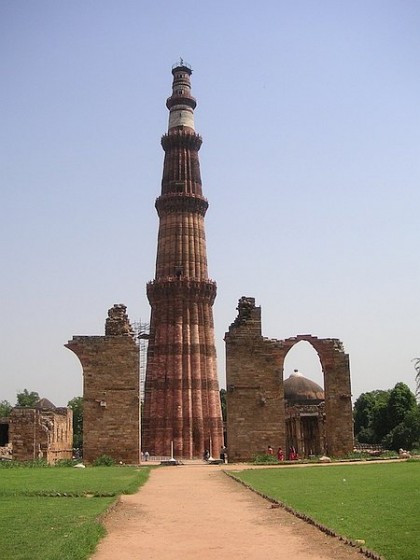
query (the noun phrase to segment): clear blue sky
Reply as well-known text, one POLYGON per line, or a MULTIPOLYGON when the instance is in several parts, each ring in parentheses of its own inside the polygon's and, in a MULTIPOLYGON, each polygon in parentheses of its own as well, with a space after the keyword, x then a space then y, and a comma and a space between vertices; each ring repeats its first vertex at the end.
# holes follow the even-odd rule
MULTIPOLYGON (((238 297, 251 295, 262 308, 264 336, 281 339, 304 333, 341 339, 350 356, 353 394, 380 388, 387 389, 402 380, 414 389, 413 358, 420 356, 419 223, 420 193, 420 3, 414 0, 290 1, 109 1, 1 1, 0 6, 0 62, 2 85, 0 92, 1 246, 1 307, 0 398, 15 402, 16 392, 28 387, 60 405, 82 392, 81 367, 76 357, 63 346, 74 334, 103 334, 107 309, 115 303, 126 303, 131 320, 150 320, 144 285, 154 277, 158 220, 153 201, 159 195, 163 158, 160 139, 167 127, 166 99, 171 93, 171 66, 181 56, 193 66, 192 87, 197 100, 196 127, 204 141, 200 154, 204 193, 211 204, 205 220, 210 275, 219 285, 214 309, 221 385, 225 383, 223 335, 235 317, 238 297)), ((285 377, 295 368, 319 382, 321 378, 317 355, 302 343, 286 358, 285 377)))

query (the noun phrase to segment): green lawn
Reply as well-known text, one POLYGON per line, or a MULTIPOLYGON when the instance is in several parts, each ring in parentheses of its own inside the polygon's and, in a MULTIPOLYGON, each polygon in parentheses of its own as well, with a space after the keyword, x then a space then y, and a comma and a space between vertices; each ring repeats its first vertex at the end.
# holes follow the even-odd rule
POLYGON ((232 473, 239 479, 258 491, 279 501, 308 516, 338 533, 352 540, 364 540, 366 547, 381 555, 388 560, 418 560, 420 556, 420 461, 413 462, 320 466, 297 468, 253 469, 232 473))
POLYGON ((123 493, 132 493, 148 479, 149 468, 119 467, 90 467, 85 469, 67 468, 34 468, 0 469, 0 558, 6 560, 85 560, 93 551, 98 541, 105 532, 98 518, 115 500, 117 496, 123 493))

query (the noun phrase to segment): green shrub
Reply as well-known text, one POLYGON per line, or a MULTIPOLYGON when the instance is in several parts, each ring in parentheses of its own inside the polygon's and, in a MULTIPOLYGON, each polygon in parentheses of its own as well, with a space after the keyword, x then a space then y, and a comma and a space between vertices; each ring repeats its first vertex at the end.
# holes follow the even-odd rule
POLYGON ((105 454, 104 454, 96 458, 93 462, 93 466, 111 466, 115 465, 115 460, 111 457, 105 454))
POLYGON ((255 464, 278 464, 278 461, 276 456, 268 454, 262 453, 264 454, 258 454, 254 457, 253 462, 255 464))

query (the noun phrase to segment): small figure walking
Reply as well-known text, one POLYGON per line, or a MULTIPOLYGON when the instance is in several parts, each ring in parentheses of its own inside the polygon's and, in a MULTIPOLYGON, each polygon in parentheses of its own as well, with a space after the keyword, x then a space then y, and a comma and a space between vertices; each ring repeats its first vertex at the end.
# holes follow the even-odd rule
POLYGON ((228 460, 227 452, 227 448, 224 446, 222 446, 220 450, 220 459, 223 463, 227 464, 228 460))
POLYGON ((277 453, 277 458, 279 462, 284 461, 284 454, 282 448, 283 447, 279 447, 277 453))
POLYGON ((150 456, 148 451, 146 450, 144 453, 144 460, 147 461, 148 461, 150 456))
POLYGON ((272 445, 269 445, 267 450, 267 454, 270 455, 274 455, 274 451, 272 447, 270 446, 272 445))

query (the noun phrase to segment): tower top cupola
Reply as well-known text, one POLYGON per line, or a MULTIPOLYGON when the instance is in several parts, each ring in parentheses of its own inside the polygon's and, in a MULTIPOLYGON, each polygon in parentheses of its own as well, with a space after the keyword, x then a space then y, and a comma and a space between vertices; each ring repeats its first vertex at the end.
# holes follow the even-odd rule
POLYGON ((173 79, 172 90, 172 95, 166 100, 166 105, 170 112, 169 117, 168 132, 178 129, 183 129, 188 128, 194 131, 194 110, 196 106, 196 100, 191 94, 191 86, 190 77, 192 73, 191 66, 181 58, 179 62, 174 64, 172 68, 173 79))

